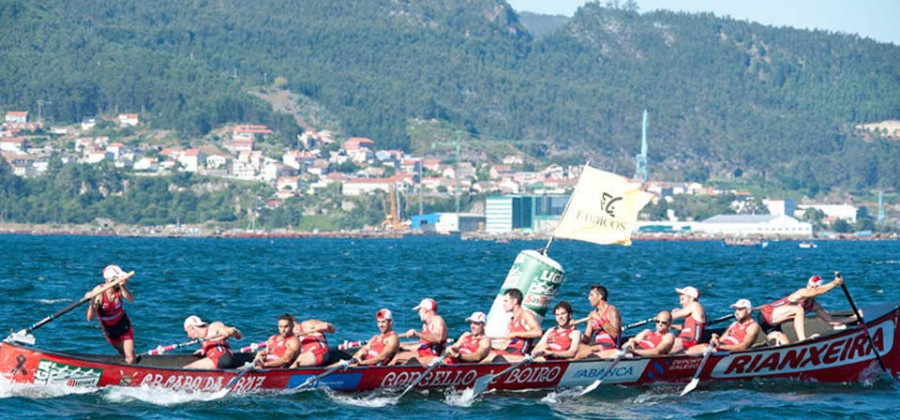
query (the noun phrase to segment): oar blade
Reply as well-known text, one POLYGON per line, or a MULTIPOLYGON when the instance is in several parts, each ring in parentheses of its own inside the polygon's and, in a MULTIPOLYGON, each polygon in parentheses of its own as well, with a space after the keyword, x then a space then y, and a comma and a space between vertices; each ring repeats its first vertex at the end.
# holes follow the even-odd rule
POLYGON ((485 391, 491 383, 492 377, 491 375, 485 375, 478 378, 473 386, 473 396, 479 395, 485 391))
POLYGON ((19 344, 34 345, 36 341, 35 337, 26 330, 23 329, 17 332, 13 332, 7 337, 3 340, 4 342, 19 343, 19 344))
POLYGON ((698 386, 699 382, 699 378, 694 377, 689 383, 683 390, 680 395, 683 396, 689 393, 695 389, 698 386))
POLYGON ((592 383, 588 386, 582 390, 578 396, 583 396, 597 389, 602 382, 602 379, 597 379, 592 383))

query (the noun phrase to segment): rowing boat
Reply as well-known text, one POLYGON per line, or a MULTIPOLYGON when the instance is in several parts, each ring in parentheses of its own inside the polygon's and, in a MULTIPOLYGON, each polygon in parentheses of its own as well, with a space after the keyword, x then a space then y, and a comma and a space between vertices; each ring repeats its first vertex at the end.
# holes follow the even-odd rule
MULTIPOLYGON (((180 367, 193 360, 193 355, 171 355, 145 356, 139 365, 126 365, 120 356, 77 354, 50 351, 5 341, 0 346, 0 374, 11 382, 31 384, 96 388, 114 386, 164 388, 173 390, 211 392, 219 391, 240 373, 237 369, 219 370, 185 370, 180 367)), ((827 383, 856 383, 875 380, 882 372, 863 329, 857 326, 840 330, 798 343, 777 347, 759 346, 743 352, 713 352, 698 376, 703 383, 738 381, 760 378, 774 378, 827 383)), ((648 385, 658 383, 683 383, 690 380, 702 361, 699 356, 675 355, 671 356, 624 358, 608 372, 611 360, 591 359, 539 362, 524 365, 490 383, 490 388, 504 390, 549 389, 585 386, 606 374, 604 385, 648 385)), ((414 382, 428 367, 420 365, 378 367, 351 367, 330 374, 314 385, 340 391, 355 392, 385 388, 401 389, 414 382)), ((869 331, 887 369, 894 378, 900 374, 900 349, 896 329, 900 316, 900 303, 888 303, 865 308, 869 331)), ((443 365, 432 370, 414 386, 418 389, 471 388, 479 377, 496 374, 511 366, 507 361, 489 363, 443 365)), ((241 393, 295 389, 312 377, 322 374, 326 367, 296 369, 254 369, 242 376, 231 391, 241 393)), ((334 350, 330 353, 332 360, 349 359, 351 350, 334 350)), ((251 359, 252 353, 238 354, 239 364, 251 359)))

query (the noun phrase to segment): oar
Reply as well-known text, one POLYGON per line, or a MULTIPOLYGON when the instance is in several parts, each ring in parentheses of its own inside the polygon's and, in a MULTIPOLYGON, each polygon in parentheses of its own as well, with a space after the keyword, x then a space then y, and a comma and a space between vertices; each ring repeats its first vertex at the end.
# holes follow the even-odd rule
POLYGON ((120 278, 114 281, 107 283, 100 288, 57 312, 48 316, 29 327, 10 334, 4 341, 22 343, 32 345, 35 343, 35 338, 29 333, 35 330, 61 316, 71 311, 77 307, 93 299, 100 294, 107 290, 119 285, 123 281, 133 276, 135 272, 131 271, 120 278))
POLYGON ((495 375, 485 375, 478 378, 473 386, 473 399, 485 391, 492 382, 498 378, 514 370, 525 364, 531 363, 535 357, 531 355, 527 355, 524 359, 514 364, 495 375))
MULTIPOLYGON (((851 307, 871 346, 878 362, 883 371, 890 377, 894 379, 890 372, 886 367, 870 333, 867 326, 852 297, 848 289, 844 283, 840 285, 851 307)), ((835 272, 835 278, 842 278, 839 272, 835 272)))
POLYGON ((692 379, 689 383, 683 390, 680 395, 683 396, 687 394, 696 388, 699 382, 699 377, 709 357, 713 350, 713 346, 708 346, 704 352, 703 357, 699 366, 692 379))
POLYGON ((187 341, 181 343, 166 345, 160 345, 153 349, 146 352, 142 353, 142 355, 160 355, 173 350, 193 345, 199 343, 201 339, 195 339, 187 341))
POLYGON ((612 372, 615 367, 620 361, 627 352, 627 346, 621 349, 616 355, 610 364, 601 377, 597 379, 582 391, 578 396, 582 396, 587 394, 599 387, 605 378, 609 376, 612 372))
POLYGON ((429 367, 404 390, 397 398, 399 401, 402 397, 416 386, 429 374, 436 368, 442 364, 444 359, 448 356, 450 350, 445 350, 442 354, 434 360, 432 362, 429 367))
POLYGON ((248 362, 242 367, 238 369, 238 374, 228 382, 224 388, 216 393, 215 396, 217 398, 221 398, 227 395, 233 389, 240 379, 254 368, 254 364, 248 362))
POLYGON ((324 378, 330 375, 338 370, 342 370, 347 368, 350 364, 350 360, 342 360, 334 366, 329 368, 322 373, 316 376, 309 378, 296 388, 298 390, 314 384, 324 378))
POLYGON ((630 324, 627 325, 622 328, 623 331, 639 327, 647 324, 651 322, 655 321, 655 317, 651 317, 651 318, 646 319, 630 324))

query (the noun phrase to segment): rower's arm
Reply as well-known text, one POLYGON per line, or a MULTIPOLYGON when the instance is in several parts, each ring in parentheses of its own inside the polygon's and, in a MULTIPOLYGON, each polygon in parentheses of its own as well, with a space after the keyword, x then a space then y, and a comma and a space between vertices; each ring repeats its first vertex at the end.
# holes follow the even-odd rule
POLYGON ((262 367, 267 368, 279 367, 286 366, 294 361, 299 351, 299 339, 296 337, 290 337, 294 339, 288 339, 285 343, 285 353, 280 358, 270 361, 263 360, 261 363, 262 367))
POLYGON ((733 345, 723 345, 721 344, 717 346, 717 350, 730 351, 741 351, 749 349, 755 341, 760 329, 759 324, 754 323, 749 327, 748 327, 745 335, 743 339, 740 343, 733 345))
POLYGON ((482 337, 479 343, 478 349, 474 352, 470 354, 460 355, 459 358, 460 360, 468 362, 479 362, 485 358, 490 352, 491 347, 490 344, 490 340, 486 337, 482 337))
POLYGON ((431 343, 442 343, 446 341, 447 335, 447 328, 442 318, 438 322, 436 322, 435 331, 431 331, 430 329, 426 329, 421 333, 417 331, 415 335, 420 338, 431 343))
POLYGON ((569 349, 563 351, 555 352, 551 352, 558 357, 563 358, 569 359, 574 358, 577 352, 579 347, 581 331, 575 329, 570 335, 571 342, 569 349))
POLYGON ((388 358, 393 356, 397 351, 399 347, 399 343, 398 339, 396 335, 391 335, 384 340, 385 347, 381 353, 374 357, 370 359, 364 360, 359 363, 361 365, 374 365, 380 363, 384 361, 385 363, 389 362, 388 358))
POLYGON ((617 308, 613 307, 609 309, 609 324, 601 325, 601 328, 607 333, 614 337, 618 337, 621 331, 621 316, 617 308))
POLYGON ((134 303, 134 298, 132 292, 128 289, 124 283, 119 286, 122 296, 123 297, 130 303, 134 303))
POLYGON ((304 335, 312 333, 332 333, 336 332, 336 328, 333 324, 326 322, 318 320, 312 319, 301 322, 300 334, 304 335))
POLYGON ((514 338, 516 337, 526 339, 537 338, 542 336, 542 332, 539 324, 534 316, 528 311, 523 308, 523 311, 525 311, 524 317, 524 321, 526 325, 526 331, 522 332, 510 333, 509 335, 514 338))

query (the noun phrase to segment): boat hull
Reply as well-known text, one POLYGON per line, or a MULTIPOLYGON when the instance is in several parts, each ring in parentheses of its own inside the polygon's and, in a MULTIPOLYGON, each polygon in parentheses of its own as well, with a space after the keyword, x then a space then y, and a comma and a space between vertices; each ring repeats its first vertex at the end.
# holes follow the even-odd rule
MULTIPOLYGON (((757 378, 775 378, 830 383, 865 382, 883 375, 864 329, 850 328, 824 337, 775 348, 766 347, 731 353, 713 353, 700 374, 701 383, 746 380, 757 378)), ((156 359, 145 356, 145 362, 135 366, 114 362, 112 357, 64 354, 3 342, 0 346, 0 373, 10 381, 20 383, 75 386, 79 387, 144 386, 179 390, 212 392, 220 390, 238 374, 238 370, 190 370, 162 366, 163 355, 156 359)), ((588 385, 605 374, 611 360, 585 359, 576 361, 552 361, 525 365, 496 380, 489 388, 504 390, 542 389, 588 385)), ((700 356, 678 356, 624 358, 603 381, 605 385, 647 385, 657 383, 677 383, 690 381, 700 364, 700 356)), ((406 365, 386 367, 354 367, 328 375, 316 385, 347 392, 365 391, 383 388, 403 388, 418 378, 427 367, 406 365)), ((900 337, 896 332, 900 313, 897 304, 886 304, 865 313, 881 313, 869 326, 869 330, 885 365, 893 377, 900 375, 900 337)), ((257 392, 295 389, 311 377, 324 372, 323 368, 306 369, 276 369, 251 371, 239 379, 231 392, 257 392)), ((509 363, 444 365, 433 370, 415 387, 424 389, 447 388, 463 389, 472 387, 478 377, 498 373, 508 367, 509 363)))

